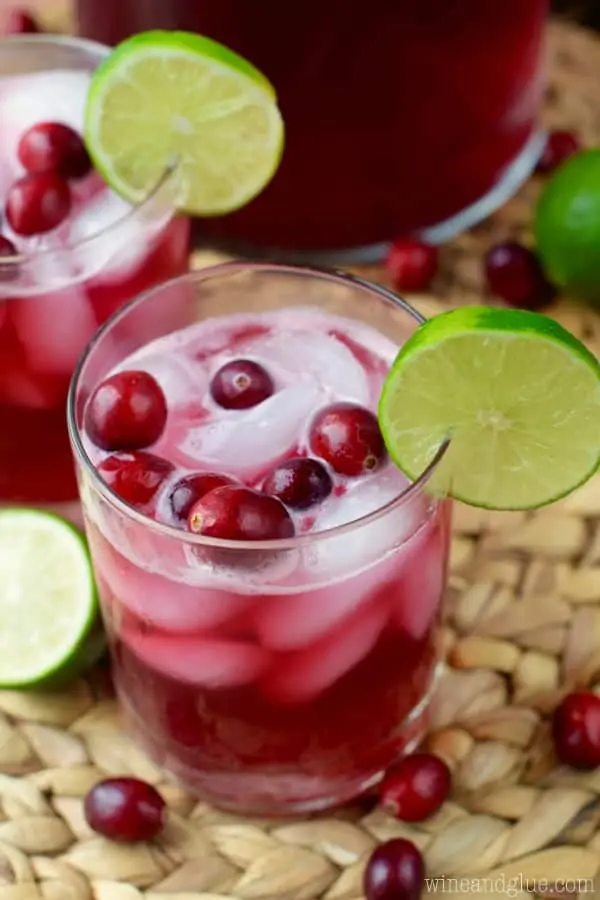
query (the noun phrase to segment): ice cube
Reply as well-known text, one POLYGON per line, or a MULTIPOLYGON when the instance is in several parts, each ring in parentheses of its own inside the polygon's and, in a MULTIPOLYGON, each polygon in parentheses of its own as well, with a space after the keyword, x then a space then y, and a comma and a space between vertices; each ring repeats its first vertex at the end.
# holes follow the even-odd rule
POLYGON ((362 367, 350 350, 336 338, 320 331, 308 330, 303 331, 270 333, 250 341, 244 348, 244 354, 255 358, 268 368, 281 370, 294 379, 311 380, 328 392, 330 396, 338 400, 351 400, 360 404, 368 404, 370 400, 368 378, 362 367))
POLYGON ((165 354, 141 352, 129 358, 119 369, 140 369, 152 375, 162 388, 169 408, 181 407, 196 402, 200 405, 208 388, 208 373, 201 363, 182 355, 169 355, 165 354))
POLYGON ((70 373, 85 346, 96 331, 98 324, 85 290, 76 286, 63 289, 26 298, 16 304, 13 313, 13 323, 26 352, 28 363, 34 371, 70 373))
POLYGON ((421 640, 432 625, 442 600, 445 575, 445 557, 443 543, 443 535, 440 529, 429 525, 411 542, 410 553, 407 557, 399 581, 400 588, 397 594, 394 616, 397 627, 416 640, 421 640))
POLYGON ((306 383, 285 387, 252 409, 225 414, 208 422, 191 428, 174 451, 175 462, 192 469, 200 464, 233 474, 239 474, 250 480, 259 477, 287 455, 295 447, 306 420, 318 406, 321 399, 320 391, 315 384, 306 383))
POLYGON ((280 703, 297 703, 308 702, 330 687, 364 659, 376 644, 385 625, 387 617, 387 609, 379 605, 359 613, 333 633, 310 647, 290 654, 279 661, 264 683, 263 688, 268 697, 280 703))
POLYGON ((157 669, 171 678, 206 688, 221 689, 236 687, 252 683, 264 672, 270 661, 270 656, 265 650, 250 643, 191 637, 133 633, 122 636, 133 652, 152 668, 157 669))
POLYGON ((418 528, 423 515, 422 504, 415 498, 398 505, 371 522, 358 524, 346 533, 329 536, 320 532, 353 522, 382 508, 398 497, 407 485, 406 478, 390 463, 386 468, 369 476, 348 482, 346 492, 342 496, 331 495, 320 511, 314 527, 315 541, 305 552, 305 562, 313 577, 319 579, 347 574, 350 567, 356 571, 379 560, 409 537, 418 528))
POLYGON ((3 195, 19 170, 17 159, 17 144, 23 133, 37 123, 50 121, 64 123, 81 134, 84 118, 84 112, 91 74, 84 70, 60 70, 56 69, 5 78, 0 81, 0 132, 2 136, 2 155, 11 165, 0 168, 1 188, 3 195))

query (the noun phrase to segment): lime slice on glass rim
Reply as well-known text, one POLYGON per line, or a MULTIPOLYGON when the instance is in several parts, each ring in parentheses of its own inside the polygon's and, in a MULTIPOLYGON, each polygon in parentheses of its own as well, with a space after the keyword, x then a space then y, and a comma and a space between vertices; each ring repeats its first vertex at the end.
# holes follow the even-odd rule
POLYGON ((0 688, 53 688, 72 678, 96 662, 104 649, 104 638, 99 623, 97 594, 89 555, 83 535, 67 521, 49 512, 25 508, 2 508, 0 512, 0 688))
POLYGON ((431 464, 446 441, 448 446, 430 481, 432 488, 473 506, 495 509, 531 509, 554 502, 586 481, 600 466, 600 363, 582 343, 549 317, 535 313, 486 307, 464 307, 433 317, 418 328, 400 350, 384 384, 379 405, 379 422, 386 445, 394 463, 413 480, 431 464))
POLYGON ((86 106, 84 131, 86 146, 96 168, 113 190, 132 203, 139 203, 154 190, 171 166, 174 170, 176 206, 181 211, 206 218, 238 210, 260 193, 275 173, 283 151, 284 127, 273 87, 263 74, 246 60, 212 39, 184 32, 150 31, 133 36, 118 45, 93 73, 86 106))

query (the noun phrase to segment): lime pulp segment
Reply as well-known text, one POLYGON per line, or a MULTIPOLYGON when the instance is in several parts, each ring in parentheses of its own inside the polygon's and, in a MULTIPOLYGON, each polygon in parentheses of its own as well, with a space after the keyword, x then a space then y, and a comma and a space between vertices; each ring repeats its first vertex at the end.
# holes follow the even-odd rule
POLYGON ((139 203, 155 189, 171 165, 174 169, 175 205, 182 211, 201 216, 212 216, 234 211, 253 199, 272 178, 280 162, 284 141, 284 125, 273 88, 265 76, 250 63, 222 45, 203 36, 179 32, 154 31, 139 34, 121 43, 101 64, 92 77, 85 115, 85 142, 98 171, 115 191, 133 203, 139 203))
POLYGON ((62 667, 70 665, 93 627, 97 612, 97 600, 91 564, 83 536, 70 524, 54 515, 40 510, 15 508, 0 510, 0 687, 20 687, 38 684, 55 676, 62 667))
POLYGON ((436 316, 420 326, 399 352, 384 385, 379 406, 379 420, 390 457, 410 478, 417 478, 431 464, 445 441, 450 442, 430 481, 433 488, 472 505, 496 509, 525 509, 539 507, 564 496, 589 478, 600 466, 600 363, 586 347, 551 318, 535 313, 484 307, 465 307, 436 316))

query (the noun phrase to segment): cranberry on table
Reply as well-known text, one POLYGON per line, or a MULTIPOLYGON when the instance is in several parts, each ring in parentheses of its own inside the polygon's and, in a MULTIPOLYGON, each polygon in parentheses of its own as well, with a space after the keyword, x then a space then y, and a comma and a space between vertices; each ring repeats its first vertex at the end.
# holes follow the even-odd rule
POLYGON ((333 484, 330 476, 324 465, 318 461, 310 458, 295 458, 286 461, 273 470, 266 478, 263 485, 263 492, 277 498, 286 505, 294 509, 306 509, 321 502, 332 492, 333 484))
POLYGON ((412 238, 398 238, 391 246, 386 259, 386 267, 394 288, 399 291, 422 291, 427 289, 436 273, 438 261, 438 251, 436 247, 412 238))
POLYGON ((259 364, 249 359, 238 359, 225 364, 216 372, 211 381, 210 390, 214 401, 220 406, 227 409, 246 409, 256 406, 274 393, 274 385, 269 373, 259 364))
POLYGON ((0 24, 0 34, 6 36, 39 32, 40 28, 38 22, 28 10, 20 8, 13 8, 5 14, 0 24))
POLYGON ((87 794, 84 801, 84 812, 87 823, 97 833, 117 842, 138 842, 151 840, 160 832, 164 825, 166 817, 166 803, 154 787, 138 779, 131 777, 115 777, 99 782, 87 794))
POLYGON ((89 437, 98 448, 110 451, 142 449, 151 445, 162 435, 167 419, 167 405, 163 391, 154 377, 145 371, 129 370, 116 373, 107 378, 96 387, 87 404, 84 417, 84 427, 89 437))
POLYGON ((312 422, 309 435, 309 442, 311 450, 314 454, 329 463, 335 471, 342 475, 357 476, 373 471, 385 456, 385 447, 376 416, 364 407, 348 403, 337 403, 321 410, 312 422))
POLYGON ((67 125, 56 122, 42 122, 33 126, 23 134, 18 144, 17 153, 20 162, 29 173, 55 172, 67 179, 79 179, 88 174, 91 169, 91 162, 85 145, 80 135, 67 125))
POLYGON ((398 838, 387 841, 375 849, 367 863, 364 875, 363 884, 366 900, 419 900, 424 887, 425 869, 424 861, 420 852, 413 843, 405 839, 398 838))
POLYGON ((449 794, 451 783, 451 773, 445 762, 438 757, 427 753, 416 753, 405 757, 389 769, 379 788, 381 805, 391 814, 402 821, 417 822, 422 821, 435 813, 442 805, 449 794))
POLYGON ((191 532, 215 538, 245 541, 275 540, 293 537, 295 530, 292 519, 283 504, 275 498, 245 487, 231 485, 218 488, 208 493, 192 506, 188 518, 188 527, 191 532))
POLYGON ((6 198, 5 211, 6 219, 15 233, 24 236, 32 236, 48 232, 59 226, 68 217, 71 207, 71 193, 68 183, 57 174, 50 172, 35 174, 29 174, 15 181, 9 189, 6 198))
POLYGON ((137 508, 142 509, 149 504, 165 481, 173 473, 173 467, 170 462, 154 454, 144 451, 117 452, 103 460, 98 467, 98 472, 106 484, 124 501, 137 508))
POLYGON ((573 132, 565 130, 555 130, 548 133, 545 146, 537 166, 537 171, 544 174, 548 174, 552 172, 557 168, 567 159, 576 153, 581 149, 581 145, 577 137, 573 132))
POLYGON ((169 500, 172 513, 178 524, 185 525, 192 506, 206 494, 217 488, 235 484, 234 479, 224 475, 209 472, 188 475, 180 479, 174 486, 169 495, 169 500))
POLYGON ((484 261, 485 273, 490 291, 510 305, 535 310, 547 305, 554 292, 543 272, 540 262, 532 251, 517 242, 504 242, 496 245, 489 250, 484 261))
POLYGON ((600 766, 600 697, 590 691, 581 691, 568 694, 553 712, 552 729, 556 754, 560 762, 577 769, 589 770, 600 766))

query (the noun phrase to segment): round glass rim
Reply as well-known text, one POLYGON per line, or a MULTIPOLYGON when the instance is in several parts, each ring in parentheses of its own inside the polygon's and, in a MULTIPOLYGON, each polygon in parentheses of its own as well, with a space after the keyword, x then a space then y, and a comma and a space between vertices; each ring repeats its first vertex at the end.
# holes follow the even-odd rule
MULTIPOLYGON (((35 249, 29 254, 23 252, 2 256, 0 262, 2 268, 21 265, 31 258, 50 257, 63 254, 88 246, 125 224, 149 206, 174 174, 177 165, 166 163, 164 172, 153 188, 140 200, 135 203, 123 198, 130 205, 130 209, 114 221, 80 240, 42 249, 35 249)), ((100 61, 112 52, 112 48, 99 42, 75 36, 54 34, 16 34, 0 39, 0 62, 3 54, 3 48, 12 45, 26 46, 61 45, 75 50, 88 51, 91 58, 96 58, 100 61)), ((52 69, 41 69, 35 71, 41 74, 52 69)), ((177 211, 175 205, 173 205, 173 216, 177 211)), ((105 186, 112 191, 110 184, 105 186)), ((93 72, 95 67, 88 71, 93 72)))
MULTIPOLYGON (((302 276, 313 276, 336 282, 343 282, 390 302, 411 317, 418 327, 427 319, 399 295, 360 276, 335 269, 308 265, 241 261, 233 260, 194 270, 169 280, 142 293, 114 313, 96 332, 78 360, 70 382, 67 400, 67 425, 74 456, 92 482, 94 489, 120 513, 138 524, 164 536, 191 545, 239 551, 290 550, 349 533, 376 521, 409 501, 423 490, 448 449, 450 440, 444 441, 427 467, 395 498, 372 512, 344 524, 320 531, 286 538, 258 541, 236 541, 198 535, 148 517, 120 498, 100 477, 84 447, 77 422, 76 410, 79 381, 88 359, 112 328, 132 310, 162 292, 181 283, 192 283, 241 271, 270 272, 302 276)), ((441 501, 444 497, 432 495, 433 500, 441 501)), ((422 526, 419 522, 414 533, 422 526)))

